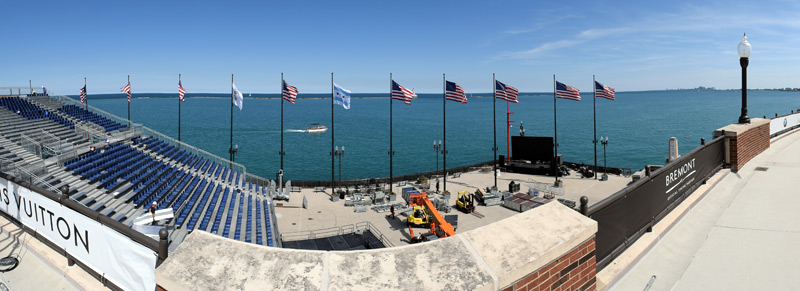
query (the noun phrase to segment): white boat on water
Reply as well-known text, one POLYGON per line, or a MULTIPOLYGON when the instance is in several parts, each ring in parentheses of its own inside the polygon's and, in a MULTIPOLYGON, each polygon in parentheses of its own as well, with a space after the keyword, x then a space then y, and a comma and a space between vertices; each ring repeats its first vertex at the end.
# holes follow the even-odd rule
POLYGON ((318 124, 319 123, 312 123, 310 127, 306 129, 306 132, 311 133, 321 133, 327 131, 328 128, 326 126, 318 124))

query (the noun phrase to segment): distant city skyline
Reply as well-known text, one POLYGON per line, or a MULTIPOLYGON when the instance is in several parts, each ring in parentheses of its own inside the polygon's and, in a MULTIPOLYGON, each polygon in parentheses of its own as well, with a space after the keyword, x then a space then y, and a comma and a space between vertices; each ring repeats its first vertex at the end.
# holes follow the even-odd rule
POLYGON ((129 3, 100 1, 74 2, 47 1, 43 2, 9 1, 0 4, 4 17, 0 86, 43 85, 62 94, 75 95, 88 77, 88 94, 118 93, 130 74, 133 93, 177 93, 178 73, 189 93, 223 93, 230 90, 230 75, 235 73, 237 86, 244 93, 277 93, 280 89, 280 74, 301 93, 330 93, 330 73, 334 71, 336 83, 355 93, 388 92, 390 72, 398 83, 419 93, 436 93, 442 91, 442 73, 471 93, 491 92, 492 72, 498 79, 525 92, 552 92, 553 78, 587 92, 591 90, 593 73, 599 82, 622 91, 660 90, 678 88, 714 87, 720 89, 740 89, 741 76, 736 47, 745 31, 753 48, 748 73, 748 88, 799 88, 800 44, 800 3, 791 1, 643 2, 632 1, 616 2, 580 1, 574 3, 526 1, 404 2, 399 4, 377 1, 313 2, 218 2, 214 1, 129 3))

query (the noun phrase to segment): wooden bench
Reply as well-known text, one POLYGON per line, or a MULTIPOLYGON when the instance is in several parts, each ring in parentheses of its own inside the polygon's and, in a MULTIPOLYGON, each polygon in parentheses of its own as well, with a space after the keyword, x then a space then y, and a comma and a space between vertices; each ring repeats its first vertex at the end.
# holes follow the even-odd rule
POLYGON ((323 186, 316 186, 318 187, 314 187, 314 192, 323 192, 325 191, 325 187, 323 186))
POLYGON ((290 190, 292 192, 301 192, 302 188, 301 190, 301 187, 297 186, 292 186, 290 190))

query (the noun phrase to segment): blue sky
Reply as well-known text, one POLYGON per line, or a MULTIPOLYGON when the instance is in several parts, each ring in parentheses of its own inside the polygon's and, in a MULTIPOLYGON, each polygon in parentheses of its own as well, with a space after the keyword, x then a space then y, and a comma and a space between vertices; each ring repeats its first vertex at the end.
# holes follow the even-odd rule
POLYGON ((622 91, 711 86, 724 89, 740 87, 740 71, 736 47, 745 31, 753 47, 748 74, 749 88, 800 87, 800 1, 441 1, 231 1, 0 1, 0 11, 4 11, 0 28, 0 86, 44 85, 63 94, 76 94, 87 76, 90 93, 117 93, 130 73, 134 92, 176 92, 177 74, 183 74, 183 85, 191 92, 229 92, 230 75, 235 73, 237 86, 245 93, 271 93, 279 91, 281 71, 288 82, 306 93, 330 92, 330 73, 335 71, 336 83, 356 93, 386 92, 388 88, 388 75, 391 71, 398 82, 421 93, 442 92, 442 72, 470 92, 490 92, 492 72, 498 79, 523 91, 552 91, 552 76, 583 91, 590 90, 593 73, 602 83, 622 91))

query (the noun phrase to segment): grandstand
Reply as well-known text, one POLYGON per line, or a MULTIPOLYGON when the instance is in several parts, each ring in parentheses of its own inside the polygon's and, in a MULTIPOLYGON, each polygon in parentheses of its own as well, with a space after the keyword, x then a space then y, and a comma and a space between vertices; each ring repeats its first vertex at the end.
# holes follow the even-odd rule
POLYGON ((57 193, 62 186, 68 186, 70 198, 112 219, 131 226, 135 218, 144 214, 154 201, 159 209, 172 208, 176 217, 158 223, 170 230, 170 250, 175 250, 189 232, 199 229, 231 239, 265 246, 280 246, 272 201, 266 191, 270 181, 247 173, 244 166, 233 163, 144 127, 91 107, 86 108, 75 100, 49 91, 49 95, 20 94, 0 96, 0 170, 57 193))

